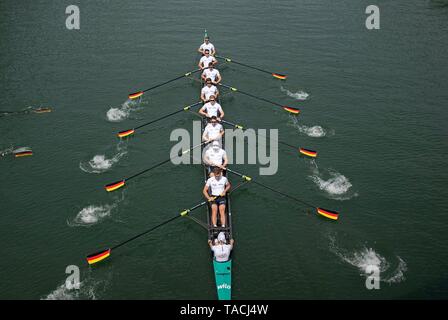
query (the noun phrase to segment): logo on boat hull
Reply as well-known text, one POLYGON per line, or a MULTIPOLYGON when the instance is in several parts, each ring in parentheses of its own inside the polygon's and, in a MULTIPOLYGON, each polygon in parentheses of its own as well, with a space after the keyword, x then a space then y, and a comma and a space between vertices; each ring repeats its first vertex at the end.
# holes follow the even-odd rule
POLYGON ((217 287, 218 290, 224 289, 229 290, 231 289, 231 285, 227 284, 228 283, 224 283, 218 286, 217 287))

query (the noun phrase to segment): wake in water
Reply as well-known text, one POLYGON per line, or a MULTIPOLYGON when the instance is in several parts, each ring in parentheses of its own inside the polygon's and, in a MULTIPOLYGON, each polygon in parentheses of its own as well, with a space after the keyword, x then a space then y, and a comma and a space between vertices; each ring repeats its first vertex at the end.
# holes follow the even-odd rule
POLYGON ((38 113, 36 114, 47 113, 52 112, 52 109, 47 107, 39 107, 35 108, 35 107, 30 106, 20 111, 0 111, 0 117, 5 116, 16 115, 23 114, 38 113))
POLYGON ((281 85, 280 90, 285 93, 286 93, 286 95, 294 99, 302 101, 306 100, 308 98, 309 94, 303 91, 292 92, 282 86, 281 85))
POLYGON ((135 100, 131 100, 129 99, 122 104, 121 106, 117 107, 113 107, 108 110, 106 114, 108 121, 113 122, 119 122, 124 120, 128 118, 130 115, 132 111, 138 110, 138 107, 144 104, 144 103, 141 97, 139 99, 135 100))
POLYGON ((121 158, 127 154, 127 142, 122 140, 117 144, 116 150, 116 154, 112 156, 109 160, 104 154, 96 155, 88 161, 80 161, 79 168, 83 171, 87 173, 94 173, 98 174, 107 171, 115 164, 119 162, 121 158))
POLYGON ((309 177, 316 185, 320 190, 324 191, 326 195, 332 199, 337 200, 348 200, 354 197, 358 196, 358 194, 351 190, 352 185, 347 177, 333 170, 325 170, 325 173, 320 173, 319 168, 318 170, 317 166, 313 168, 313 174, 309 177))
POLYGON ((360 276, 367 276, 371 275, 368 271, 369 267, 373 266, 377 267, 380 272, 380 281, 382 281, 390 284, 395 283, 399 283, 405 280, 405 273, 407 270, 406 262, 400 257, 396 255, 396 268, 390 273, 391 265, 385 257, 376 252, 373 248, 362 247, 361 249, 349 252, 340 248, 336 245, 335 237, 330 237, 330 251, 340 258, 344 262, 356 267, 360 272, 360 276))
POLYGON ((69 290, 65 283, 59 286, 45 297, 40 300, 96 300, 98 297, 98 295, 105 291, 108 282, 104 280, 95 280, 89 276, 85 280, 80 282, 80 286, 78 290, 74 288, 70 289, 69 290))
POLYGON ((78 214, 72 219, 67 221, 67 225, 71 227, 90 227, 99 223, 106 218, 111 216, 112 211, 117 208, 119 203, 124 200, 124 192, 121 193, 121 198, 116 198, 112 204, 96 205, 89 205, 78 212, 78 214))
POLYGON ((292 122, 292 126, 297 129, 299 133, 304 134, 310 137, 317 138, 319 138, 327 136, 334 135, 334 131, 325 130, 323 127, 317 125, 313 126, 308 126, 300 124, 299 121, 298 117, 295 117, 291 116, 290 118, 292 122))

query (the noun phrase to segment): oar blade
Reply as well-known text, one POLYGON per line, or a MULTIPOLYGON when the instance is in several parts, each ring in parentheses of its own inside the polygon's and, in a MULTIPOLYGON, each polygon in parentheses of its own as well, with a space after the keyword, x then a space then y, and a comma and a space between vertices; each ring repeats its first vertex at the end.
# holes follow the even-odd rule
POLYGON ((89 265, 91 265, 99 262, 105 259, 110 256, 111 250, 109 247, 108 249, 104 250, 91 254, 86 257, 86 259, 89 265))
POLYGON ((120 138, 124 138, 129 136, 135 133, 135 130, 133 129, 128 129, 130 130, 126 130, 118 132, 117 136, 120 138))
POLYGON ((38 108, 34 110, 34 113, 47 113, 52 112, 52 109, 51 108, 43 107, 42 108, 38 108))
POLYGON ((326 209, 320 208, 315 208, 317 209, 317 213, 329 219, 334 220, 338 220, 339 214, 338 212, 326 209))
POLYGON ((142 91, 138 91, 140 92, 137 92, 129 94, 128 98, 132 100, 136 99, 143 95, 145 93, 142 91))
POLYGON ((287 79, 287 75, 285 75, 277 73, 272 73, 272 75, 273 77, 281 80, 285 80, 287 79))
POLYGON ((32 156, 33 154, 33 152, 31 150, 27 150, 27 151, 18 152, 14 153, 14 155, 17 159, 19 157, 32 156))
POLYGON ((284 105, 283 109, 288 112, 292 114, 295 114, 296 115, 300 113, 300 110, 296 108, 285 106, 284 105))
POLYGON ((117 181, 107 185, 104 187, 107 192, 112 192, 124 186, 125 184, 125 180, 120 180, 122 181, 117 181))
POLYGON ((317 151, 312 150, 303 148, 299 148, 299 152, 303 155, 314 158, 318 157, 317 156, 317 151))

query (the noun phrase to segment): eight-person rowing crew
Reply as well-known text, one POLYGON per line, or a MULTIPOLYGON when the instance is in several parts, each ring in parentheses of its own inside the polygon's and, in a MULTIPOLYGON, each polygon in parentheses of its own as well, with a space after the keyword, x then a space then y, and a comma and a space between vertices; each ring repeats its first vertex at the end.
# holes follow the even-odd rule
POLYGON ((214 254, 215 261, 224 262, 229 260, 231 251, 234 243, 234 239, 226 239, 226 216, 227 194, 231 188, 231 184, 223 173, 227 166, 228 162, 227 154, 222 148, 222 138, 224 134, 224 128, 220 122, 225 114, 221 105, 217 102, 220 93, 216 85, 221 82, 222 78, 220 72, 214 67, 217 63, 215 47, 210 42, 208 37, 205 37, 204 42, 197 51, 203 54, 197 66, 202 70, 201 79, 206 83, 201 90, 200 98, 204 103, 199 112, 208 122, 203 131, 202 138, 203 142, 208 142, 203 154, 203 163, 207 166, 208 178, 203 189, 203 195, 209 201, 211 209, 211 227, 215 230, 220 231, 216 239, 209 239, 208 243, 214 254), (218 227, 218 212, 219 214, 219 221, 220 227, 218 227))

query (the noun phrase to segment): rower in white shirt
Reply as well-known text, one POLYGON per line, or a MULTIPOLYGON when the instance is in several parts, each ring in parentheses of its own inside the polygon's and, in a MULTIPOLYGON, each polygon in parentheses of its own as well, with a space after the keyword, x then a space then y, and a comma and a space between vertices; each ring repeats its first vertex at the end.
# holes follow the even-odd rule
POLYGON ((199 47, 198 52, 204 54, 206 49, 209 50, 210 53, 213 57, 216 53, 214 45, 209 41, 209 37, 208 36, 204 38, 204 43, 199 47))
POLYGON ((203 189, 203 194, 208 201, 210 201, 212 210, 212 223, 213 227, 217 228, 217 218, 218 206, 219 210, 221 226, 224 228, 226 224, 226 216, 225 212, 226 204, 226 194, 231 189, 231 185, 227 178, 222 175, 222 170, 219 168, 214 168, 214 176, 209 178, 206 183, 203 189))
POLYGON ((200 69, 204 69, 209 67, 210 64, 216 65, 217 64, 217 60, 211 54, 210 56, 210 52, 207 48, 206 50, 205 48, 204 53, 205 51, 204 56, 202 56, 198 64, 198 66, 200 69))
POLYGON ((199 113, 200 114, 208 118, 210 118, 214 116, 218 118, 217 119, 219 122, 224 116, 225 115, 223 110, 220 104, 216 102, 215 96, 211 95, 209 98, 208 102, 204 104, 202 108, 200 108, 199 113))
POLYGON ((214 241, 208 239, 208 243, 213 253, 214 259, 218 262, 225 262, 229 260, 230 259, 230 255, 234 245, 234 239, 231 239, 227 242, 226 237, 224 232, 220 232, 217 237, 214 241))
POLYGON ((221 139, 225 132, 223 127, 219 122, 218 124, 217 118, 216 116, 212 116, 209 123, 205 126, 202 137, 203 141, 207 141, 208 142, 217 140, 215 141, 221 142, 221 139))
POLYGON ((213 94, 216 100, 217 99, 219 95, 219 91, 215 85, 213 85, 211 79, 207 78, 209 79, 206 79, 206 85, 202 88, 201 93, 200 99, 204 102, 207 102, 213 94))
POLYGON ((220 74, 219 70, 215 69, 213 65, 214 64, 210 64, 208 68, 204 70, 201 76, 204 81, 209 78, 210 78, 213 84, 217 84, 221 82, 222 79, 220 74))
POLYGON ((211 148, 208 148, 204 154, 203 161, 206 166, 208 166, 208 170, 209 174, 210 177, 214 175, 213 173, 215 166, 224 170, 228 164, 228 160, 227 155, 225 150, 224 150, 220 147, 220 143, 217 141, 213 141, 212 146, 211 148))

